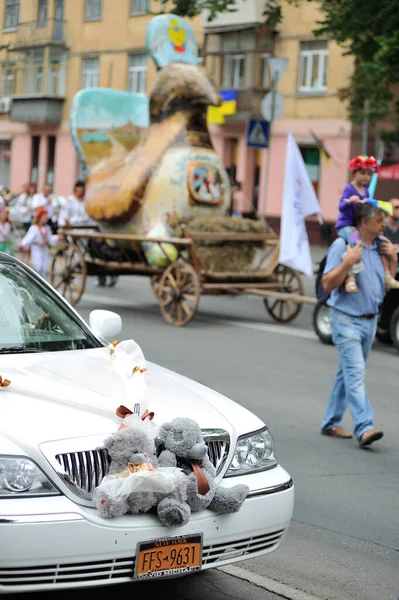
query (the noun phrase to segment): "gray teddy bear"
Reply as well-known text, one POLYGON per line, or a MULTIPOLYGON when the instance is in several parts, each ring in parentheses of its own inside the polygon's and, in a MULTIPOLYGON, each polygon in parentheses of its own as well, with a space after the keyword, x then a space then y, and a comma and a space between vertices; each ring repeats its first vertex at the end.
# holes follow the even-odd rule
POLYGON ((176 468, 159 468, 156 456, 156 448, 153 438, 139 427, 127 427, 118 431, 104 440, 104 445, 111 460, 110 464, 109 473, 95 490, 93 496, 93 502, 98 510, 101 517, 106 518, 121 516, 127 513, 134 514, 156 511, 162 523, 168 526, 186 524, 190 517, 190 510, 186 504, 187 494, 187 478, 181 470, 176 468), (145 491, 136 491, 135 484, 138 480, 128 476, 142 471, 152 472, 151 478, 144 483, 145 491), (160 480, 163 486, 166 480, 171 490, 166 491, 157 491, 157 484, 160 480))
POLYGON ((196 512, 208 508, 219 513, 235 513, 240 509, 248 494, 249 490, 248 486, 241 484, 226 488, 218 484, 215 479, 216 471, 208 456, 208 450, 203 437, 201 429, 197 422, 189 418, 178 417, 161 425, 155 442, 157 447, 158 464, 163 467, 180 467, 186 472, 188 480, 187 503, 191 512, 196 512))

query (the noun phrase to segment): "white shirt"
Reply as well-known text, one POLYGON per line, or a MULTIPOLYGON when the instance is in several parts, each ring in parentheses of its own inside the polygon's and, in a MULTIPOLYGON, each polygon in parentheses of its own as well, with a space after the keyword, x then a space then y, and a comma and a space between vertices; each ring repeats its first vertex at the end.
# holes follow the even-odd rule
POLYGON ((51 219, 54 215, 54 207, 51 194, 49 198, 44 196, 42 193, 37 193, 33 196, 31 205, 35 214, 40 208, 45 208, 48 213, 48 218, 51 219), (48 200, 50 198, 51 201, 48 205, 48 200))
POLYGON ((67 198, 65 205, 61 208, 58 221, 58 225, 63 227, 68 221, 70 225, 96 225, 96 222, 90 218, 85 209, 84 200, 80 200, 73 195, 67 198))
POLYGON ((10 215, 11 219, 14 220, 17 214, 19 219, 24 223, 30 223, 34 214, 32 207, 32 197, 27 194, 28 193, 22 192, 16 199, 11 208, 10 215))

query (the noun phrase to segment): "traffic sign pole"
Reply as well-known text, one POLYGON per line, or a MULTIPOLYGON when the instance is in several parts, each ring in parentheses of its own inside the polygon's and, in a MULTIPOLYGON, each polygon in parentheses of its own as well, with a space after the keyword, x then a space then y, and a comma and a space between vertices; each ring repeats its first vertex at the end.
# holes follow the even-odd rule
POLYGON ((275 76, 272 82, 272 90, 271 111, 269 125, 269 142, 267 151, 266 164, 266 189, 263 194, 261 198, 260 215, 260 219, 264 224, 266 221, 266 213, 265 215, 266 207, 267 191, 269 184, 269 178, 271 155, 271 146, 272 126, 274 119, 275 111, 275 107, 276 91, 278 78, 275 76))
MULTIPOLYGON (((266 208, 267 192, 269 185, 269 177, 271 157, 272 124, 275 118, 276 109, 277 86, 281 77, 287 66, 288 62, 288 58, 280 58, 276 57, 269 60, 269 69, 272 81, 270 118, 269 121, 269 141, 266 160, 266 189, 261 197, 260 207, 259 208, 261 222, 266 222, 266 208)), ((279 104, 278 117, 280 116, 282 109, 282 98, 279 94, 281 102, 279 104)), ((264 118, 267 119, 267 115, 263 114, 264 118)))

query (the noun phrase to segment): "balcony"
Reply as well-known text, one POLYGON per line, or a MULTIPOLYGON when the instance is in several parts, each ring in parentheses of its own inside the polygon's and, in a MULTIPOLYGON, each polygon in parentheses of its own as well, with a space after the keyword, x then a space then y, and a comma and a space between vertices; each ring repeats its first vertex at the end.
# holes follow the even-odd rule
POLYGON ((28 22, 19 23, 17 31, 15 33, 12 41, 10 41, 9 51, 25 51, 37 47, 50 46, 67 47, 65 36, 66 22, 59 19, 47 19, 44 21, 37 20, 28 22))
POLYGON ((235 115, 226 117, 227 120, 235 120, 253 117, 254 118, 262 118, 260 108, 262 99, 268 91, 267 89, 259 88, 251 88, 247 89, 237 89, 237 111, 235 115))
POLYGON ((2 80, 2 97, 12 97, 11 112, 11 121, 34 123, 60 123, 62 119, 62 110, 65 98, 66 78, 66 63, 59 64, 55 63, 47 66, 43 64, 26 64, 16 66, 3 65, 2 80))
POLYGON ((269 78, 268 60, 270 53, 262 51, 245 52, 205 53, 205 68, 210 78, 218 89, 237 91, 237 108, 235 114, 226 116, 226 121, 239 121, 251 118, 261 118, 261 101, 270 89, 269 78))

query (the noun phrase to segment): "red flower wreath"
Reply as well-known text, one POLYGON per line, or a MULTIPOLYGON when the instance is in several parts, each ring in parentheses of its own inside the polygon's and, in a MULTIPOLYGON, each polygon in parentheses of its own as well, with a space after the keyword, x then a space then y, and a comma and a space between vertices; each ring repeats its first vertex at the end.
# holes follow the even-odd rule
POLYGON ((379 165, 377 160, 372 156, 368 157, 369 156, 362 156, 360 155, 353 158, 349 163, 349 169, 353 170, 357 170, 361 168, 372 170, 377 173, 380 169, 380 165, 379 165))
POLYGON ((365 163, 365 167, 366 169, 370 169, 377 173, 378 173, 380 169, 380 165, 378 163, 377 159, 372 156, 370 156, 366 158, 365 163))
POLYGON ((365 165, 365 157, 359 155, 359 156, 354 157, 349 163, 349 169, 354 170, 356 170, 360 168, 366 168, 365 165))

